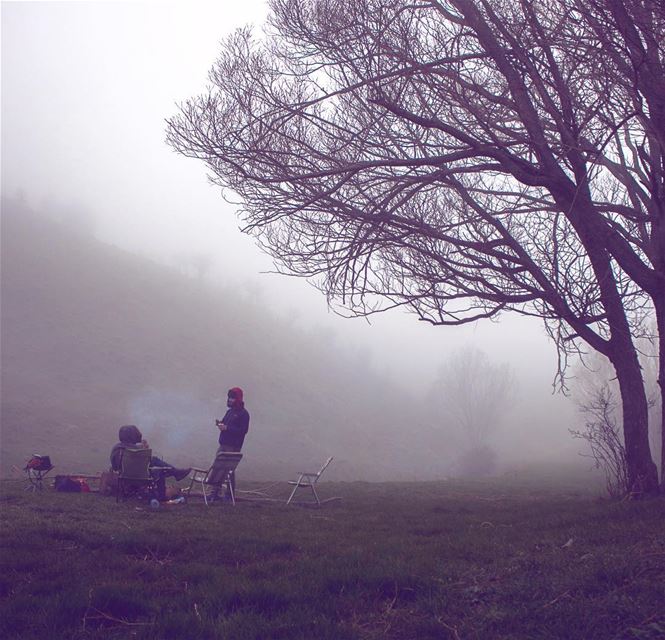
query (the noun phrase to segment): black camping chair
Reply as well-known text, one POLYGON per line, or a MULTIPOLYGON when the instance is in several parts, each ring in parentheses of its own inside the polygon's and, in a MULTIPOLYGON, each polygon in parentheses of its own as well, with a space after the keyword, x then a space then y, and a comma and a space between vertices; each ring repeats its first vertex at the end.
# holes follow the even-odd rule
POLYGON ((155 480, 150 472, 150 463, 152 455, 151 449, 141 448, 135 449, 125 448, 122 452, 120 474, 119 472, 116 498, 116 502, 126 498, 130 491, 142 488, 147 488, 153 495, 155 491, 155 480))

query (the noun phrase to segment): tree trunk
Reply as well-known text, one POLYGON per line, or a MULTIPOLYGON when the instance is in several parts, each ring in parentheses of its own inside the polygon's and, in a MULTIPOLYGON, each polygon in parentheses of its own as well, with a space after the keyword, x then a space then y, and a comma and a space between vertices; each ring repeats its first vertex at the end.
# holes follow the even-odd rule
POLYGON ((587 251, 600 288, 602 303, 605 309, 611 337, 605 354, 611 361, 615 369, 620 389, 622 404, 624 440, 628 481, 627 491, 634 495, 655 494, 659 492, 658 470, 651 455, 649 439, 648 402, 640 363, 631 332, 631 328, 612 267, 608 251, 599 241, 598 221, 587 189, 581 193, 586 199, 586 208, 580 197, 579 212, 572 208, 573 197, 566 193, 559 201, 566 206, 566 197, 570 198, 569 217, 587 251))
POLYGON ((661 492, 665 495, 665 405, 665 316, 665 312, 660 314, 664 316, 662 325, 659 328, 659 354, 658 383, 660 390, 661 398, 660 396, 661 418, 660 424, 661 432, 661 492))
POLYGON ((622 399, 624 441, 626 453, 626 461, 629 485, 628 490, 635 495, 658 493, 659 487, 657 468, 652 458, 649 444, 648 427, 648 403, 638 357, 630 339, 620 339, 615 345, 611 359, 616 372, 622 399))
POLYGON ((660 423, 661 435, 660 485, 661 493, 665 494, 665 300, 654 300, 658 334, 658 383, 660 390, 661 424, 660 423))

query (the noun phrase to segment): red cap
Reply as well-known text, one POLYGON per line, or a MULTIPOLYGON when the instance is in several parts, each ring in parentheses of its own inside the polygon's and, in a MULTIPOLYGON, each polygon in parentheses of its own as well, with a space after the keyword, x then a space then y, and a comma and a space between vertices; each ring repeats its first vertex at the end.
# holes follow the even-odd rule
POLYGON ((233 387, 228 392, 228 396, 233 398, 234 402, 234 406, 243 406, 243 393, 242 389, 238 387, 233 387))

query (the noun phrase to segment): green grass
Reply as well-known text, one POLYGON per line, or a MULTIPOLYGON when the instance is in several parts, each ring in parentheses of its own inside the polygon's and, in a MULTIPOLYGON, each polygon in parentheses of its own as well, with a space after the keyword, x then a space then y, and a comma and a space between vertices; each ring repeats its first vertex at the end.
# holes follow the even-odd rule
POLYGON ((2 482, 2 541, 0 581, 0 637, 7 639, 51 638, 256 639, 441 639, 546 638, 652 639, 665 637, 665 501, 611 502, 552 486, 535 489, 506 481, 393 484, 338 483, 322 484, 322 495, 343 497, 317 510, 274 503, 246 502, 208 507, 197 501, 152 511, 136 499, 122 503, 94 494, 26 493, 18 482, 2 482))

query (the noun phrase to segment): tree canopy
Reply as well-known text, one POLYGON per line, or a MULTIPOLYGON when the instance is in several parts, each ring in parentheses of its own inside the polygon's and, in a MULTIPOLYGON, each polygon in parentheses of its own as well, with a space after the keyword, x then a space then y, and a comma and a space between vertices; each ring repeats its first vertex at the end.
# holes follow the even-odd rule
POLYGON ((272 0, 270 21, 263 38, 245 28, 225 41, 207 92, 187 102, 169 123, 168 140, 177 151, 206 161, 213 181, 239 195, 245 224, 284 272, 308 277, 329 296, 361 315, 403 304, 432 324, 460 324, 513 311, 543 318, 563 357, 585 344, 607 356, 614 365, 621 390, 630 481, 652 488, 656 481, 647 438, 647 404, 633 337, 642 332, 645 318, 655 310, 663 358, 665 326, 665 11, 655 0, 517 0, 422 0, 272 0))

